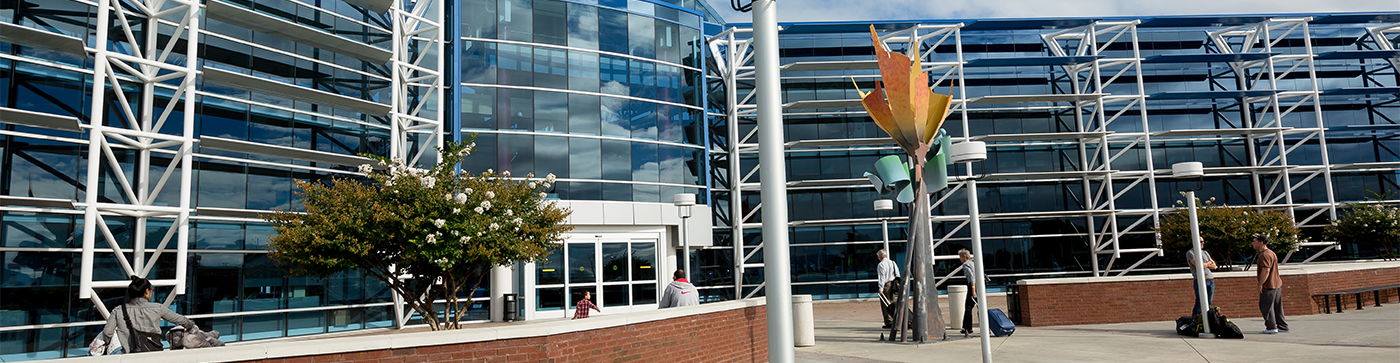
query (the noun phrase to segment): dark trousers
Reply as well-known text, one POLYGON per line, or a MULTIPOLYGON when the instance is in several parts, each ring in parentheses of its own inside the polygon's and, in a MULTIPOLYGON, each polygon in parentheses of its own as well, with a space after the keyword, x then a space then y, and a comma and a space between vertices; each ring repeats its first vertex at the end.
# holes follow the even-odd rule
POLYGON ((1288 325, 1285 320, 1281 297, 1281 289, 1266 289, 1261 290, 1259 304, 1261 314, 1264 319, 1265 327, 1269 330, 1276 329, 1285 331, 1289 330, 1288 325))
POLYGON ((886 286, 881 287, 881 291, 879 292, 881 312, 884 326, 889 326, 893 325, 893 306, 894 300, 898 297, 899 291, 895 291, 892 283, 887 283, 886 286))
MULTIPOLYGON (((1193 280, 1192 291, 1196 298, 1192 311, 1192 315, 1200 314, 1200 299, 1198 287, 1194 279, 1193 280)), ((1206 280, 1207 299, 1206 303, 1209 307, 1213 300, 1213 294, 1215 287, 1213 279, 1211 280, 1206 280)))
MULTIPOLYGON (((976 304, 976 299, 970 293, 966 295, 965 301, 965 305, 962 324, 962 330, 966 332, 972 332, 972 317, 976 304)), ((973 291, 969 285, 969 292, 973 291)))

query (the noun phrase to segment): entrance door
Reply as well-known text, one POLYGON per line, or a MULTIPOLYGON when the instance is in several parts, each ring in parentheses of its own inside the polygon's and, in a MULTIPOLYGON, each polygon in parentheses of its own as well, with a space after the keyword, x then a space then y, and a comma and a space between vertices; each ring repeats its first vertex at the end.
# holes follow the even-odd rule
MULTIPOLYGON (((617 233, 619 234, 604 234, 572 235, 552 249, 546 262, 535 263, 534 289, 536 312, 560 311, 563 317, 573 317, 575 305, 587 291, 591 296, 591 300, 602 310, 591 314, 606 314, 655 309, 658 298, 659 271, 658 260, 658 240, 654 234, 617 233)), ((546 313, 540 317, 555 316, 554 313, 546 313)))

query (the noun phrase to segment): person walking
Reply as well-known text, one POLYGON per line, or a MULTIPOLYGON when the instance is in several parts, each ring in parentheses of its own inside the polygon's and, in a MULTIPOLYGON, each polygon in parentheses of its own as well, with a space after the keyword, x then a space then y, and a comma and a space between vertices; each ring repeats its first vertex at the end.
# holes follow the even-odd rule
MULTIPOLYGON (((1200 238, 1197 242, 1201 247, 1204 270, 1204 277, 1207 294, 1206 303, 1209 307, 1213 300, 1213 294, 1215 286, 1213 279, 1213 270, 1217 269, 1217 265, 1208 252, 1204 248, 1204 238, 1200 238)), ((1187 250, 1186 255, 1193 277, 1192 291, 1196 299, 1192 311, 1192 317, 1201 313, 1200 306, 1200 302, 1199 289, 1195 277, 1197 260, 1192 250, 1187 250)))
POLYGON ((883 319, 883 324, 882 329, 889 329, 893 324, 893 314, 892 305, 900 293, 898 284, 895 283, 900 276, 897 264, 891 259, 890 259, 886 250, 881 249, 876 252, 878 260, 877 269, 877 284, 879 290, 877 292, 880 298, 880 306, 883 319))
POLYGON ((681 269, 677 269, 673 274, 674 281, 669 284, 663 292, 663 296, 659 304, 659 308, 663 309, 672 307, 693 306, 700 304, 697 289, 685 277, 685 271, 681 269))
POLYGON ((112 311, 103 329, 101 337, 108 347, 107 354, 135 353, 162 350, 160 321, 164 320, 183 327, 188 331, 196 332, 200 331, 195 323, 183 316, 172 311, 161 304, 149 302, 153 295, 153 285, 146 279, 132 275, 125 293, 126 300, 122 305, 112 311))
POLYGON ((1265 324, 1265 329, 1262 334, 1288 333, 1289 329, 1283 312, 1281 290, 1283 284, 1280 276, 1278 259, 1274 251, 1270 250, 1267 245, 1268 237, 1261 234, 1254 234, 1251 238, 1252 247, 1257 251, 1257 278, 1259 285, 1259 308, 1265 324))
POLYGON ((960 249, 958 252, 959 258, 962 263, 962 269, 968 293, 966 295, 961 329, 960 332, 966 337, 972 333, 972 312, 976 304, 976 288, 975 268, 971 252, 966 249, 960 249))
POLYGON ((587 318, 590 317, 590 309, 601 312, 601 311, 594 303, 590 301, 591 292, 587 291, 583 291, 582 298, 577 303, 575 313, 573 319, 587 318))

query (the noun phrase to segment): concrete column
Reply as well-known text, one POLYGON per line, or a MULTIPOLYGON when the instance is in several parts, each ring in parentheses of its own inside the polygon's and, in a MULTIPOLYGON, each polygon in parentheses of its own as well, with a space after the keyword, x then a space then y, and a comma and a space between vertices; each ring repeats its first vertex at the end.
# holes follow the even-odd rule
POLYGON ((503 321, 504 313, 503 294, 514 293, 513 269, 507 266, 496 266, 491 269, 490 281, 491 285, 490 290, 490 295, 492 300, 490 306, 490 321, 495 322, 499 322, 503 321))
POLYGON ((815 337, 812 299, 811 295, 792 295, 794 345, 798 347, 806 347, 815 345, 815 337))

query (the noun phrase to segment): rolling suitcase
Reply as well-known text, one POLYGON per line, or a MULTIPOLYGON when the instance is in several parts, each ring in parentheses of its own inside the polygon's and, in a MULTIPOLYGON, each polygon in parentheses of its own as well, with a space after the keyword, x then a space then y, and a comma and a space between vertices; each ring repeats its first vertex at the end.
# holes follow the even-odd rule
POLYGON ((1001 309, 988 309, 988 326, 993 336, 999 337, 1012 335, 1016 329, 1015 325, 1001 309))

